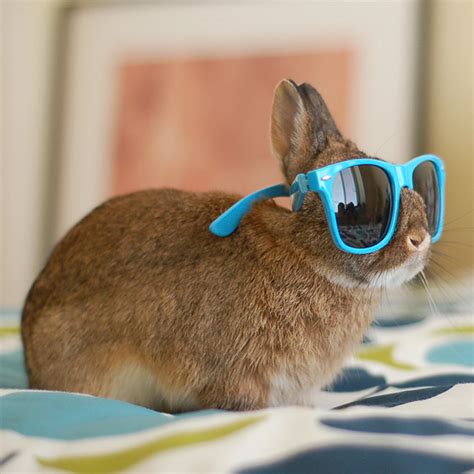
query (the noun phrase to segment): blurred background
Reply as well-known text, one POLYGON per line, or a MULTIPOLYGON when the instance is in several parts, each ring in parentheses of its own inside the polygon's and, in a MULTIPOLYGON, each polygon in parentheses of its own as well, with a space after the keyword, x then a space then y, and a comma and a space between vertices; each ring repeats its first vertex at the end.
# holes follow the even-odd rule
POLYGON ((246 193, 281 180, 278 169, 271 156, 268 135, 272 93, 277 82, 284 77, 313 84, 323 94, 342 131, 368 153, 395 162, 403 162, 419 154, 434 153, 445 159, 447 170, 446 229, 427 276, 439 303, 455 294, 472 295, 474 207, 472 4, 470 0, 264 2, 136 1, 1 0, 1 158, 0 307, 20 308, 31 284, 58 238, 77 220, 107 197, 150 187, 170 186, 199 191, 218 189, 246 193))

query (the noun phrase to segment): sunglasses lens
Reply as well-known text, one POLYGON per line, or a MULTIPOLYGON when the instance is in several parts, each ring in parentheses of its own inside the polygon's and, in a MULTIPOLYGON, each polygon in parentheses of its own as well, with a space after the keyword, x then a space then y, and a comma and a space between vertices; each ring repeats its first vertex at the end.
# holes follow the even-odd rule
POLYGON ((416 167, 413 174, 413 186, 415 191, 421 195, 425 202, 429 233, 433 236, 438 228, 440 204, 438 176, 436 169, 433 163, 427 160, 416 167))
POLYGON ((384 238, 389 226, 393 199, 390 181, 385 171, 377 166, 369 165, 362 165, 345 169, 337 174, 333 182, 333 209, 335 213, 339 234, 344 243, 353 248, 367 248, 376 245, 384 238))

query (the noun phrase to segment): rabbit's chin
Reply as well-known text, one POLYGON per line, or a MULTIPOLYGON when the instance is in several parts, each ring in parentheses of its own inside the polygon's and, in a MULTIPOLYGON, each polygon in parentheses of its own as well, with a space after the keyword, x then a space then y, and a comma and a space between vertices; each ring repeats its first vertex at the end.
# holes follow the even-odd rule
POLYGON ((365 286, 367 288, 373 289, 392 288, 396 288, 411 280, 424 269, 425 264, 421 262, 413 262, 413 263, 392 269, 376 272, 368 277, 365 286))
POLYGON ((331 282, 346 288, 370 289, 375 290, 386 288, 396 288, 411 280, 424 269, 426 262, 426 258, 413 258, 397 267, 381 270, 375 270, 368 274, 366 272, 364 278, 359 279, 342 273, 329 273, 325 275, 331 282))

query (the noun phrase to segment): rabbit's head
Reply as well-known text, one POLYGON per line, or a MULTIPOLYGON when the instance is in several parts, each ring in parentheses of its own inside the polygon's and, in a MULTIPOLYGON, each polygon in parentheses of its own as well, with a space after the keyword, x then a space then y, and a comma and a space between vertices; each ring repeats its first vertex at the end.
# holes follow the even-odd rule
MULTIPOLYGON (((302 208, 293 215, 294 224, 293 235, 295 243, 311 254, 316 270, 334 283, 347 287, 378 288, 398 286, 411 279, 424 268, 430 253, 431 239, 427 230, 428 226, 424 202, 419 194, 411 190, 403 189, 401 195, 400 210, 395 233, 390 243, 379 251, 363 255, 347 253, 339 249, 332 241, 323 205, 318 194, 310 192, 306 195, 302 208)), ((271 121, 271 142, 274 155, 278 158, 287 184, 291 185, 297 174, 346 160, 368 157, 355 144, 342 136, 321 96, 311 85, 303 83, 299 85, 289 80, 282 80, 277 87, 274 96, 271 121)))

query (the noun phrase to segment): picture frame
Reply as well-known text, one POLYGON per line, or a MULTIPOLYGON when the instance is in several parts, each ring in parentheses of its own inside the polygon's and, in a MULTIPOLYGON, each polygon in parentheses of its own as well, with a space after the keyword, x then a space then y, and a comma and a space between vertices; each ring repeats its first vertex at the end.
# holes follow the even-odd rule
MULTIPOLYGON (((314 52, 330 50, 348 50, 353 54, 353 74, 350 84, 349 122, 350 136, 369 156, 381 155, 389 161, 400 162, 412 158, 416 147, 415 140, 420 66, 421 2, 415 0, 402 2, 344 2, 226 3, 187 2, 161 3, 106 3, 99 5, 82 4, 67 12, 66 43, 62 103, 60 120, 61 137, 56 158, 59 172, 54 223, 51 239, 56 240, 74 223, 111 194, 111 178, 119 104, 117 72, 124 61, 164 61, 176 58, 212 58, 290 54, 294 52, 314 52)), ((234 189, 242 193, 248 189, 234 189)))

